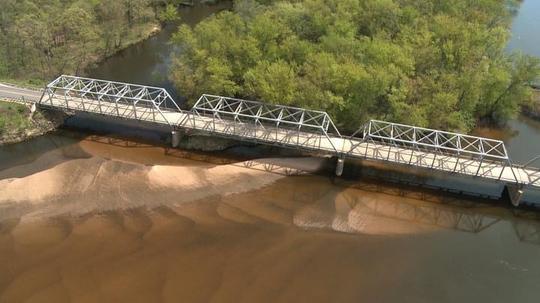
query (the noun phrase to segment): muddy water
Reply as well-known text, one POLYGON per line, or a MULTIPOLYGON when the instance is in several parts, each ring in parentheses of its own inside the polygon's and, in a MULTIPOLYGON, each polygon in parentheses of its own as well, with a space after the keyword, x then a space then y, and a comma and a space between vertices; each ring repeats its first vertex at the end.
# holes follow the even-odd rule
MULTIPOLYGON (((0 302, 390 302, 538 302, 540 278, 540 219, 538 213, 512 210, 486 203, 364 181, 332 181, 325 177, 306 174, 264 161, 253 161, 172 150, 154 145, 102 136, 60 133, 0 148, 0 302)), ((158 35, 105 61, 91 75, 95 77, 172 87, 165 78, 172 48, 165 43, 173 29, 168 27, 158 35)), ((540 124, 521 117, 504 130, 478 129, 477 133, 504 139, 514 160, 522 163, 540 152, 540 124)), ((193 25, 213 10, 199 6, 184 12, 183 21, 193 25)), ((313 159, 294 159, 306 166, 317 165, 313 159)))
POLYGON ((39 138, 29 156, 2 148, 0 185, 0 302, 360 302, 482 302, 537 302, 540 277, 540 222, 535 213, 516 212, 486 204, 370 183, 343 181, 333 182, 327 178, 251 161, 237 163, 229 159, 183 152, 170 153, 164 148, 95 135, 84 139, 62 135, 39 138))
MULTIPOLYGON (((517 119, 510 121, 507 126, 499 128, 491 127, 478 127, 474 130, 473 134, 490 138, 500 139, 504 141, 509 154, 514 162, 521 163, 525 163, 537 156, 540 155, 540 121, 521 115, 517 119)), ((540 162, 534 163, 536 167, 540 167, 540 162)))

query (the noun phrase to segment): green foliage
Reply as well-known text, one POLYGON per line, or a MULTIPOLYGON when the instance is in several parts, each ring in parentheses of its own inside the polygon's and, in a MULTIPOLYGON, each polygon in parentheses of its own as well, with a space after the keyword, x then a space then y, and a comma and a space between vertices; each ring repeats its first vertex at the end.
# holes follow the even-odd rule
POLYGON ((170 23, 178 21, 180 18, 177 8, 173 5, 171 4, 167 4, 164 10, 159 14, 158 18, 161 22, 166 23, 170 23))
POLYGON ((88 65, 147 35, 156 25, 151 0, 120 0, 116 1, 94 0, 90 1, 76 0, 50 1, 36 0, 0 0, 0 78, 27 79, 31 78, 48 79, 62 73, 80 73, 88 65))
POLYGON ((25 106, 18 104, 11 103, 5 102, 0 101, 0 135, 8 133, 14 133, 23 131, 31 125, 31 121, 28 119, 29 111, 25 106))
POLYGON ((511 19, 518 4, 516 0, 449 1, 427 0, 297 0, 293 1, 235 0, 234 12, 224 12, 210 18, 193 28, 182 26, 172 40, 178 47, 170 77, 181 92, 193 100, 203 93, 223 94, 264 100, 273 103, 286 104, 326 110, 333 116, 341 127, 353 130, 368 119, 373 118, 452 130, 469 131, 480 118, 502 123, 514 115, 522 104, 530 99, 530 89, 525 85, 540 74, 538 60, 521 55, 509 55, 505 53, 511 19))
MULTIPOLYGON (((7 76, 8 72, 8 63, 6 59, 6 53, 5 49, 1 48, 0 49, 0 77, 4 78, 5 77, 7 76)), ((1 40, 0 42, 1 44, 1 40)))
POLYGON ((246 92, 251 95, 260 97, 265 100, 279 100, 283 105, 291 104, 295 102, 298 81, 296 75, 295 69, 285 61, 281 60, 273 62, 262 61, 253 68, 247 71, 244 76, 246 92))

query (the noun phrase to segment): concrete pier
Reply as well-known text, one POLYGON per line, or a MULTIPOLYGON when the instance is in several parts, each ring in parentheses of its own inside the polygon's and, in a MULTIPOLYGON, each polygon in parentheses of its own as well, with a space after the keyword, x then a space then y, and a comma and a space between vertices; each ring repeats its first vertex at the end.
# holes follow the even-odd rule
POLYGON ((179 147, 181 138, 182 138, 182 134, 178 131, 176 130, 171 132, 171 136, 172 140, 171 139, 172 145, 172 147, 175 148, 179 147))
POLYGON ((518 206, 519 206, 524 193, 523 189, 523 185, 517 184, 506 184, 504 193, 505 192, 507 194, 508 198, 512 204, 513 205, 517 207, 518 206))
POLYGON ((336 168, 335 173, 338 177, 342 175, 343 173, 345 160, 343 159, 345 158, 339 157, 336 162, 336 168))
MULTIPOLYGON (((160 88, 62 75, 47 85, 38 106, 64 110, 69 113, 84 112, 163 125, 172 131, 172 146, 179 147, 183 131, 191 130, 221 137, 295 149, 338 158, 334 172, 338 176, 343 175, 344 158, 368 160, 436 171, 464 176, 476 177, 501 183, 540 189, 540 168, 512 164, 503 142, 498 140, 377 120, 370 120, 361 126, 354 136, 342 136, 326 112, 206 94, 202 95, 190 110, 181 110, 165 89, 160 88), (138 98, 127 97, 130 93, 138 98)), ((523 188, 511 189, 513 204, 520 204, 523 188)))

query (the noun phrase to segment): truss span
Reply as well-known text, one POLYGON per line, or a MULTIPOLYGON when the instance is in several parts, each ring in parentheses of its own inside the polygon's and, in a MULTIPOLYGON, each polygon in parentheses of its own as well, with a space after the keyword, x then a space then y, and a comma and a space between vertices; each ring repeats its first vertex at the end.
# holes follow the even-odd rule
POLYGON ((116 116, 124 118, 157 122, 163 122, 171 126, 175 126, 177 121, 170 113, 181 113, 182 111, 166 90, 162 88, 126 83, 62 75, 47 85, 39 104, 48 105, 55 107, 62 107, 69 110, 76 110, 116 116))
POLYGON ((500 181, 540 187, 540 170, 527 165, 521 166, 512 164, 503 142, 498 140, 375 120, 371 120, 351 136, 342 136, 326 112, 205 94, 196 103, 190 110, 181 110, 164 88, 62 75, 48 84, 40 101, 40 105, 71 111, 80 111, 168 125, 173 129, 181 128, 199 130, 217 135, 242 140, 332 154, 342 158, 348 157, 375 160, 500 181))
POLYGON ((495 160, 508 161, 509 157, 503 141, 456 133, 414 126, 375 120, 371 120, 351 136, 362 141, 368 141, 416 150, 423 150, 436 153, 442 155, 448 155, 495 160))
POLYGON ((326 112, 281 105, 275 105, 266 103, 219 96, 204 94, 196 103, 191 110, 194 114, 211 116, 221 120, 231 120, 246 124, 251 124, 262 128, 277 127, 309 132, 317 132, 327 135, 331 134, 341 136, 329 115, 326 112))

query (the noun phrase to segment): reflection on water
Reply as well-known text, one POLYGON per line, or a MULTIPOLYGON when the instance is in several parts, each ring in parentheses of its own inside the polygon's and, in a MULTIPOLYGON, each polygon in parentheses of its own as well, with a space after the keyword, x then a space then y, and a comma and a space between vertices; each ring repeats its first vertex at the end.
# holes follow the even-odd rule
POLYGON ((485 127, 479 127, 473 131, 474 135, 482 136, 502 140, 504 141, 509 154, 514 162, 521 163, 525 163, 536 156, 540 155, 540 121, 521 115, 516 119, 510 121, 507 126, 503 128, 485 127))
POLYGON ((518 15, 514 19, 512 27, 512 35, 511 40, 508 46, 508 49, 513 50, 519 50, 527 54, 540 57, 540 39, 538 33, 538 28, 540 28, 540 18, 538 17, 540 14, 540 2, 536 0, 525 0, 521 5, 518 15))
MULTIPOLYGON (((171 36, 177 29, 177 25, 168 25, 164 29, 154 36, 140 43, 134 45, 103 61, 95 67, 88 71, 88 75, 93 78, 112 80, 124 82, 164 87, 171 95, 175 100, 179 100, 181 92, 176 91, 173 84, 168 79, 169 70, 172 60, 171 55, 175 50, 174 45, 170 44, 169 40, 171 36)), ((231 8, 233 1, 220 1, 215 4, 204 4, 197 0, 195 6, 182 6, 179 11, 181 23, 194 26, 206 17, 220 11, 231 8)))
POLYGON ((520 241, 521 241, 537 245, 540 245, 540 224, 537 222, 518 221, 513 223, 514 229, 520 241))
MULTIPOLYGON (((295 168, 289 168, 283 160, 249 160, 221 157, 212 154, 193 153, 108 137, 90 135, 86 138, 58 133, 0 149, 0 302, 291 302, 537 302, 540 277, 540 219, 538 213, 506 209, 434 191, 420 190, 367 181, 332 181, 325 177, 307 174, 300 167, 317 169, 320 164, 304 159, 294 159, 295 168)), ((159 41, 169 34, 165 31, 160 35, 105 62, 98 77, 151 84, 149 75, 166 74, 166 58, 170 50, 159 41)), ((539 125, 530 120, 522 118, 511 124, 511 131, 487 136, 504 138, 515 161, 526 161, 539 151, 539 125)))
MULTIPOLYGON (((0 302, 66 302, 70 301, 129 302, 179 301, 188 302, 438 302, 491 301, 536 302, 540 268, 537 258, 540 252, 540 226, 537 213, 511 210, 431 191, 420 191, 378 182, 336 180, 287 169, 285 160, 253 160, 237 163, 226 160, 207 163, 190 160, 194 153, 173 153, 164 148, 97 136, 86 139, 69 139, 57 148, 45 147, 33 157, 1 171, 0 222, 0 302), (69 180, 43 200, 39 195, 19 192, 27 188, 47 190, 54 186, 56 179, 69 180), (503 284, 505 292, 492 292, 503 284), (15 192, 16 183, 27 186, 15 192), (15 200, 22 196, 30 200, 15 200), (29 171, 34 166, 41 169, 29 171)), ((316 162, 295 158, 296 166, 318 166, 316 162)), ((20 156, 3 151, 8 160, 20 156)))
MULTIPOLYGON (((396 219, 417 224, 424 224, 436 227, 451 229, 458 231, 472 233, 480 233, 497 224, 504 224, 505 220, 511 222, 517 239, 534 244, 540 245, 540 215, 535 212, 511 210, 502 211, 495 208, 491 208, 463 197, 448 195, 444 196, 389 186, 371 183, 356 183, 352 186, 366 191, 383 193, 388 196, 405 197, 409 199, 372 199, 365 201, 364 205, 368 211, 378 216, 396 219), (422 203, 418 201, 427 201, 422 203)), ((355 203, 362 199, 357 196, 349 196, 348 198, 355 203)))

